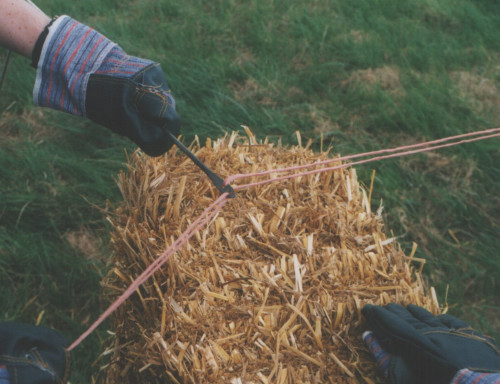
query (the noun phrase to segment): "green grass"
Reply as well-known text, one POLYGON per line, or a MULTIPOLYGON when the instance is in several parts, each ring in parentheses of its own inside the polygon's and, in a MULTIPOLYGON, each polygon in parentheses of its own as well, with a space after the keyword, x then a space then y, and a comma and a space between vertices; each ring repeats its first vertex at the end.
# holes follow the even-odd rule
MULTIPOLYGON (((450 0, 377 1, 319 0, 313 2, 248 0, 129 1, 93 0, 82 2, 43 0, 38 3, 48 14, 67 14, 98 29, 132 54, 160 61, 176 100, 183 123, 183 134, 189 139, 195 135, 216 137, 247 124, 260 137, 267 135, 293 144, 297 129, 318 148, 322 134, 338 153, 347 154, 418 142, 500 125, 500 7, 496 1, 450 0)), ((0 262, 2 319, 34 322, 43 310, 41 323, 62 330, 70 338, 76 337, 102 310, 99 281, 106 268, 108 229, 104 220, 108 203, 121 200, 113 179, 125 160, 123 148, 134 148, 130 143, 85 120, 32 107, 31 95, 34 73, 25 59, 15 56, 12 61, 0 99, 0 262), (101 256, 92 259, 69 243, 67 233, 78 233, 83 228, 93 235, 101 256)), ((373 206, 383 200, 388 231, 393 231, 408 252, 413 242, 419 243, 417 256, 428 259, 424 272, 444 303, 447 286, 450 311, 500 340, 500 240, 500 140, 496 139, 435 152, 358 167, 360 177, 368 186, 373 168, 376 172, 373 206)), ((87 382, 97 368, 90 366, 102 350, 100 339, 105 337, 105 326, 75 351, 72 383, 87 382)))

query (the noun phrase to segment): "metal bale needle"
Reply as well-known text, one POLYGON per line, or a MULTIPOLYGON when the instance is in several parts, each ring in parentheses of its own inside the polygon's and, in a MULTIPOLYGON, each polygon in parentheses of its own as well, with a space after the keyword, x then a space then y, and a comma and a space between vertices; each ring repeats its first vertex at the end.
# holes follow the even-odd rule
POLYGON ((211 170, 201 161, 181 142, 169 131, 166 128, 165 131, 169 137, 183 153, 187 155, 209 178, 212 182, 215 187, 222 193, 228 193, 228 197, 232 198, 236 198, 235 192, 229 184, 224 186, 224 182, 223 179, 211 170))

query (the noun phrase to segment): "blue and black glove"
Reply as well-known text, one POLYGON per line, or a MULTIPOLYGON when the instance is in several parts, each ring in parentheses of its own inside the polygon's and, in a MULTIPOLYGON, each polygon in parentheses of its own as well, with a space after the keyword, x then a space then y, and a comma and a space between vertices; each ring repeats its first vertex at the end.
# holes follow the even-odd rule
POLYGON ((48 328, 26 324, 9 322, 0 324, 0 384, 62 384, 67 382, 70 368, 70 356, 66 349, 68 345, 66 338, 57 332, 48 328))
POLYGON ((375 357, 390 384, 412 384, 423 383, 436 384, 495 383, 500 382, 500 346, 492 339, 474 330, 465 322, 447 314, 435 316, 423 308, 413 305, 403 306, 396 304, 390 304, 385 307, 366 305, 362 310, 370 332, 365 332, 363 338, 375 357))
POLYGON ((32 60, 37 72, 33 96, 35 104, 52 108, 88 118, 114 132, 127 137, 133 141, 148 155, 158 156, 166 152, 173 144, 165 130, 177 136, 180 129, 180 121, 175 109, 175 101, 171 94, 159 64, 151 61, 128 55, 116 44, 91 28, 74 20, 67 16, 62 16, 53 20, 40 36, 35 46, 32 60))

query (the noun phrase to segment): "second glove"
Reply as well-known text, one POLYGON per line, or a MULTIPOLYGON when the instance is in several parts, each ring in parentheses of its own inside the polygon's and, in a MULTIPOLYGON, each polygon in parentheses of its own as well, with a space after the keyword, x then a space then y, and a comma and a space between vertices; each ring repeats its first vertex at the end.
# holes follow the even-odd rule
POLYGON ((409 305, 405 308, 397 304, 389 304, 385 307, 367 305, 361 310, 367 321, 367 325, 388 355, 389 364, 383 367, 388 378, 391 383, 421 383, 438 384, 449 383, 459 370, 466 369, 477 372, 494 373, 500 372, 500 346, 493 340, 472 329, 468 324, 450 315, 444 315, 434 316, 423 308, 413 305, 409 305))

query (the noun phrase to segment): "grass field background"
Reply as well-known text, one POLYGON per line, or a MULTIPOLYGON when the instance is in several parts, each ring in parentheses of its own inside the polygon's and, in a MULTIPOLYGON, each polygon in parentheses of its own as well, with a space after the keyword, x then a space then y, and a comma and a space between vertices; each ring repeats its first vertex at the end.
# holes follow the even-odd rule
MULTIPOLYGON (((50 15, 67 14, 101 31, 131 54, 160 62, 176 100, 186 142, 196 136, 217 138, 246 124, 261 138, 267 136, 294 144, 297 129, 319 149, 321 135, 341 155, 420 142, 500 125, 500 6, 497 0, 407 0, 313 1, 230 0, 140 1, 90 0, 79 2, 44 0, 36 3, 50 15)), ((107 269, 109 229, 104 219, 111 206, 121 202, 114 178, 126 161, 125 150, 135 150, 131 143, 86 120, 32 106, 31 95, 35 73, 27 60, 14 54, 0 98, 0 306, 0 319, 39 323, 63 331, 72 341, 98 316, 106 303, 101 300, 99 281, 107 269)), ((383 201, 388 232, 392 231, 407 252, 418 243, 417 257, 426 258, 425 274, 438 291, 441 302, 449 304, 449 312, 470 322, 473 326, 500 339, 500 138, 356 168, 367 186, 374 168, 376 172, 372 203, 375 208, 383 201)), ((98 374, 98 358, 107 335, 105 325, 74 351, 72 383, 85 383, 98 374)))

